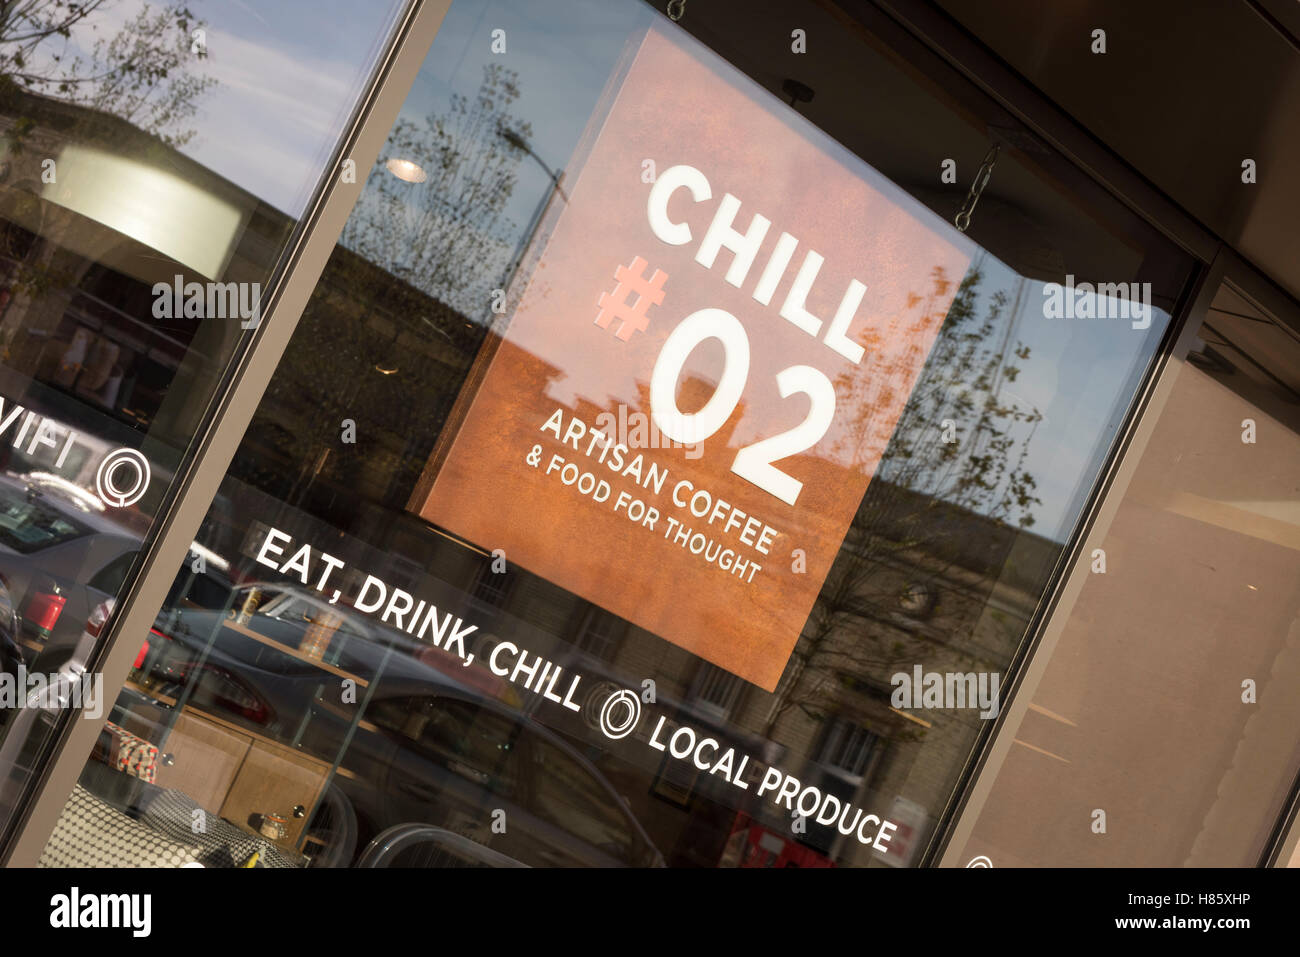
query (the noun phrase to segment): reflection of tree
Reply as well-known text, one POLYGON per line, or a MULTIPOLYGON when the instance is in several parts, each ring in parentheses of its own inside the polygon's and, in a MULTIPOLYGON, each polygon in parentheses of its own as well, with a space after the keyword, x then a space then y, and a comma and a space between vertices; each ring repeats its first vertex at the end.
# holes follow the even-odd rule
MULTIPOLYGON (((842 406, 856 411, 840 451, 861 458, 886 443, 877 472, 795 650, 765 729, 769 736, 786 712, 797 708, 816 721, 823 717, 846 686, 887 685, 890 672, 922 661, 927 638, 900 614, 900 593, 907 588, 927 589, 934 596, 961 563, 972 533, 985 537, 993 530, 1032 526, 1036 481, 1025 469, 1027 451, 1041 412, 1023 409, 1004 395, 1003 384, 1014 381, 1030 351, 1023 345, 1010 346, 1015 305, 1008 316, 1008 294, 1002 289, 981 302, 982 271, 976 265, 965 275, 945 316, 935 314, 949 292, 950 280, 937 271, 929 297, 913 296, 911 306, 921 309, 921 324, 944 322, 922 372, 890 437, 873 412, 887 400, 887 385, 872 403, 847 379, 838 384, 842 406)), ((998 568, 984 571, 983 588, 989 588, 998 568)), ((958 614, 951 627, 967 627, 958 614)), ((904 354, 895 363, 904 366, 912 359, 904 354)))
MULTIPOLYGON (((1021 344, 1011 350, 1009 338, 1015 324, 1006 316, 1009 295, 1001 289, 989 297, 983 317, 976 315, 983 274, 977 266, 969 271, 960 284, 929 357, 883 455, 879 475, 891 484, 996 520, 1030 528, 1034 522, 1032 505, 1041 504, 1034 494, 1036 480, 1023 469, 1030 439, 1041 416, 1037 409, 1025 410, 1003 395, 1002 384, 1015 381, 1021 369, 1015 362, 1029 359, 1029 349, 1021 344), (1004 327, 1001 342, 989 342, 1004 327), (1028 433, 1016 429, 1017 425, 1029 425, 1028 433)), ((950 283, 940 272, 935 275, 932 295, 922 303, 926 315, 932 315, 935 301, 945 296, 950 283)))
POLYGON ((363 196, 343 232, 341 243, 400 279, 469 316, 487 316, 492 289, 497 287, 513 246, 512 225, 503 213, 515 186, 521 153, 501 135, 507 129, 526 139, 531 133, 531 125, 511 115, 510 108, 520 95, 516 72, 490 64, 474 97, 452 93, 450 111, 417 122, 403 119, 396 124, 363 196), (407 160, 421 167, 428 179, 417 184, 403 181, 384 168, 388 160, 407 160))
MULTIPOLYGON (((452 408, 457 392, 482 341, 486 319, 515 245, 504 209, 514 189, 521 151, 500 134, 504 128, 526 137, 532 129, 509 112, 520 93, 515 73, 491 64, 474 96, 452 94, 449 112, 419 121, 398 120, 301 322, 264 406, 300 409, 299 425, 254 422, 254 432, 297 478, 283 496, 327 511, 359 490, 374 499, 402 508, 452 408), (364 457, 331 455, 339 441, 339 422, 353 418, 367 450, 364 457), (397 177, 386 165, 390 159, 416 164, 426 177, 418 183, 397 177)), ((396 167, 410 177, 411 166, 396 167)))
POLYGON ((3 129, 0 203, 5 221, 0 228, 1 313, 4 356, 34 343, 35 353, 24 360, 35 362, 93 261, 69 249, 69 238, 84 227, 81 215, 48 200, 45 162, 59 156, 66 143, 77 142, 134 157, 151 151, 167 163, 173 150, 191 140, 195 131, 185 126, 195 113, 199 95, 215 81, 196 72, 197 61, 207 55, 190 34, 203 26, 186 7, 173 3, 158 8, 115 0, 12 0, 0 3, 0 125, 3 129))
MULTIPOLYGON (((159 137, 167 145, 178 148, 190 140, 196 131, 182 128, 197 110, 197 97, 214 81, 189 70, 188 65, 207 54, 201 45, 195 47, 191 31, 202 26, 191 11, 177 3, 155 9, 145 4, 113 33, 98 32, 116 5, 116 0, 14 0, 0 4, 0 106, 8 113, 18 91, 26 91, 111 114, 159 137), (79 46, 76 40, 94 36, 88 47, 79 46)), ((24 117, 8 132, 11 148, 18 148, 35 121, 24 117)))

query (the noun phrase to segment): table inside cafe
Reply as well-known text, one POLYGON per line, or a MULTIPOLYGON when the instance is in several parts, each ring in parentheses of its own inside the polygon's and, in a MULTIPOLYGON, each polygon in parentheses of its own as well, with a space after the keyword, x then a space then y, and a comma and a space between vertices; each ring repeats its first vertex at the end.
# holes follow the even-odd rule
POLYGON ((205 811, 184 792, 152 783, 147 758, 141 759, 151 747, 108 721, 94 760, 89 761, 60 817, 39 862, 39 867, 303 867, 308 859, 205 811), (105 736, 122 744, 105 743, 105 736))

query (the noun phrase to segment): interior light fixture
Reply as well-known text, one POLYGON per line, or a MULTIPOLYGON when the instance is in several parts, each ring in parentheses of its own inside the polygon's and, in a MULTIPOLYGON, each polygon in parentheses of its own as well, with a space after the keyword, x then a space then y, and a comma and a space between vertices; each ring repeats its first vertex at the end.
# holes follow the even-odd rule
MULTIPOLYGON (((209 279, 223 278, 251 208, 233 187, 209 173, 184 175, 148 162, 79 143, 65 145, 57 160, 57 179, 43 185, 40 197, 145 245, 209 279)), ((89 232, 68 237, 82 256, 102 255, 85 251, 95 238, 89 232)), ((145 281, 152 284, 158 276, 151 275, 145 281)))
POLYGON ((422 183, 427 179, 427 175, 422 167, 410 160, 398 158, 389 158, 385 165, 389 172, 401 180, 412 183, 422 183))

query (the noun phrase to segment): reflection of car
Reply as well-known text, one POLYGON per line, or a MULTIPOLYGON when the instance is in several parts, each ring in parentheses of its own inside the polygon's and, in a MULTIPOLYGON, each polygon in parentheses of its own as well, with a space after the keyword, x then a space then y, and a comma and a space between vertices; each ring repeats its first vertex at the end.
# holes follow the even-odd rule
POLYGON ((342 760, 348 775, 339 778, 340 788, 353 805, 363 842, 393 824, 417 822, 437 825, 527 865, 663 866, 663 858, 610 783, 566 741, 533 720, 487 700, 444 687, 400 687, 406 682, 383 682, 366 708, 357 734, 342 760))
POLYGON ((20 619, 19 641, 24 645, 24 657, 31 668, 35 651, 48 641, 66 648, 73 644, 96 606, 120 589, 139 546, 138 539, 56 489, 29 483, 12 476, 0 476, 0 582, 20 619))
POLYGON ((652 865, 663 860, 624 802, 602 775, 561 737, 490 696, 470 668, 444 669, 428 661, 428 645, 358 618, 343 607, 329 605, 299 588, 260 585, 235 588, 229 610, 171 607, 160 612, 141 662, 141 674, 153 693, 189 704, 330 761, 339 756, 343 765, 332 790, 349 804, 345 813, 356 816, 356 850, 385 828, 412 822, 433 823, 526 864, 652 865), (331 639, 317 654, 323 669, 296 650, 325 624, 331 639), (258 610, 242 616, 243 601, 255 587, 265 600, 258 610), (361 679, 354 700, 343 694, 343 674, 361 679))
MULTIPOLYGON (((520 700, 510 683, 483 669, 464 669, 458 657, 396 629, 380 626, 351 612, 346 604, 330 604, 314 592, 293 585, 262 583, 215 587, 219 580, 210 575, 196 578, 193 585, 179 577, 152 630, 152 642, 164 650, 168 639, 181 639, 187 646, 197 647, 208 640, 220 626, 235 619, 236 625, 220 630, 221 640, 208 666, 231 675, 230 682, 244 685, 253 693, 284 675, 319 677, 320 669, 300 656, 286 655, 277 648, 299 649, 305 639, 317 634, 324 644, 314 654, 322 663, 358 674, 377 669, 387 647, 451 677, 456 683, 512 704, 520 700), (241 613, 251 594, 257 599, 257 609, 245 617, 241 613), (270 639, 272 646, 257 639, 270 639)), ((165 673, 154 652, 150 652, 151 668, 162 681, 175 677, 165 673)), ((275 698, 279 692, 267 686, 264 697, 275 698)), ((286 720, 299 720, 303 712, 298 708, 295 715, 285 715, 286 720)))

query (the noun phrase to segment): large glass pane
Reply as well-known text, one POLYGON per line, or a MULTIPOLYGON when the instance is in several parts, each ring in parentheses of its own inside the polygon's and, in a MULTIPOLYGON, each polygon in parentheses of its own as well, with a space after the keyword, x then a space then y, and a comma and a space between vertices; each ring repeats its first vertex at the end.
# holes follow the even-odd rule
POLYGON ((394 20, 398 3, 233 4, 207 0, 188 3, 23 1, 0 8, 0 611, 4 672, 0 676, 0 827, 4 827, 66 704, 81 702, 101 721, 114 693, 88 672, 101 633, 228 362, 259 322, 262 297, 394 20))
POLYGON ((186 851, 200 860, 248 859, 260 838, 273 864, 915 865, 978 735, 998 710, 998 689, 1192 269, 1189 261, 995 106, 891 32, 825 4, 694 3, 678 25, 641 2, 454 3, 214 504, 192 559, 181 569, 114 717, 159 764, 133 779, 92 758, 82 785, 124 815, 159 806, 206 811, 210 829, 186 851), (952 224, 986 156, 989 178, 964 234, 952 224), (961 701, 929 694, 930 674, 960 676, 961 701), (817 54, 793 50, 795 27, 817 54))
POLYGON ((1009 730, 1015 740, 964 852, 1010 866, 1257 866, 1300 770, 1300 702, 1293 690, 1300 679, 1300 492, 1300 340, 1227 284, 1217 294, 1186 362, 1177 368, 1174 388, 1102 544, 1103 562, 1086 582, 1023 721, 1009 730))

